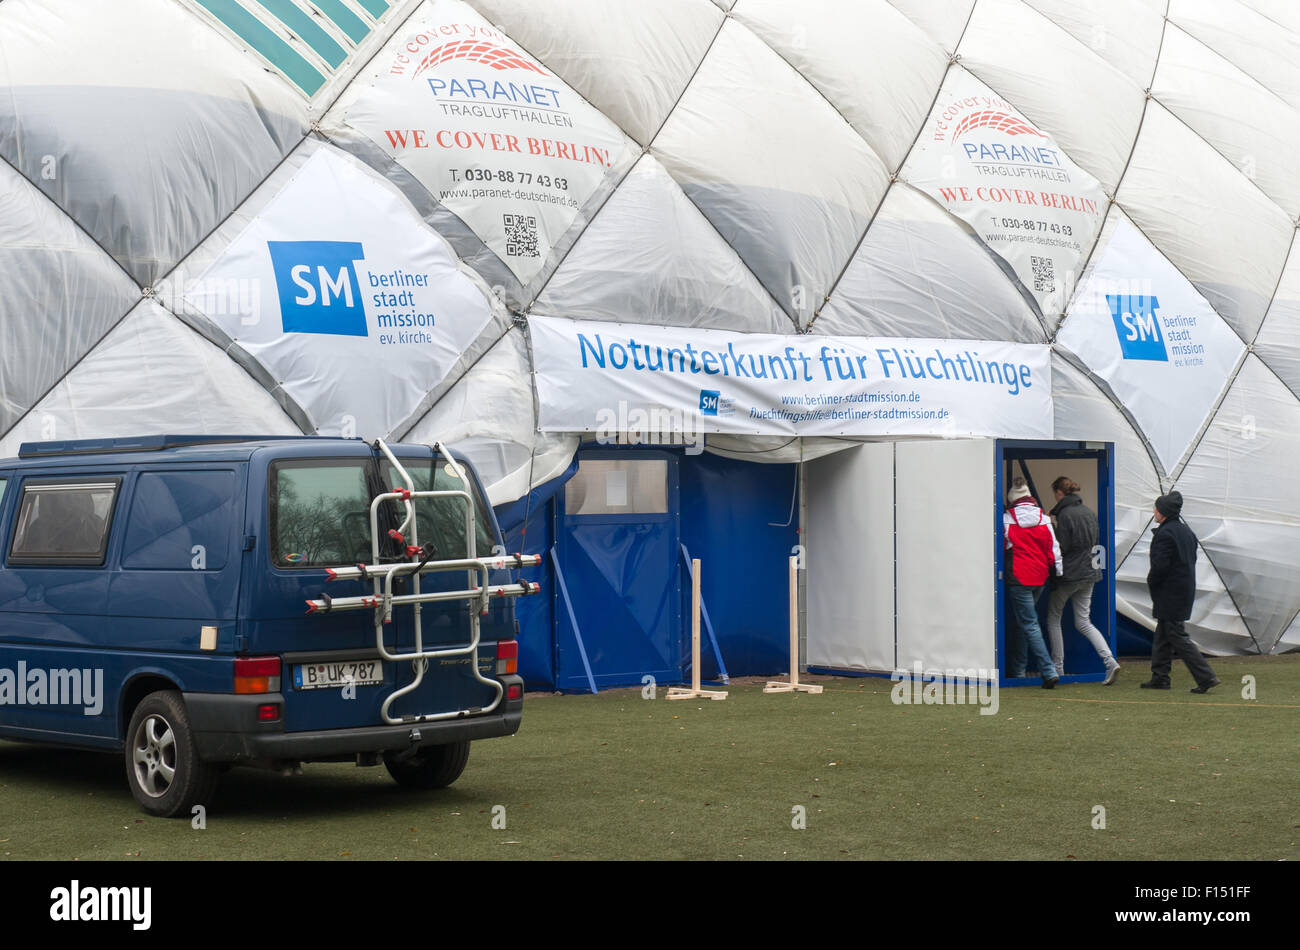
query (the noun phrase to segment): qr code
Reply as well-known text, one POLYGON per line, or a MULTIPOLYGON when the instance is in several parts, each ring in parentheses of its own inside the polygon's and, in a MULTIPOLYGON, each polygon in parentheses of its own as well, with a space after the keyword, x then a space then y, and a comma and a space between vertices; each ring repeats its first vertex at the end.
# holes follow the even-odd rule
POLYGON ((1051 258, 1045 257, 1031 256, 1030 261, 1034 279, 1034 291, 1039 292, 1050 292, 1055 290, 1054 262, 1051 258))
POLYGON ((537 220, 535 216, 504 214, 503 219, 506 243, 506 252, 507 256, 528 257, 539 257, 537 230, 537 220))

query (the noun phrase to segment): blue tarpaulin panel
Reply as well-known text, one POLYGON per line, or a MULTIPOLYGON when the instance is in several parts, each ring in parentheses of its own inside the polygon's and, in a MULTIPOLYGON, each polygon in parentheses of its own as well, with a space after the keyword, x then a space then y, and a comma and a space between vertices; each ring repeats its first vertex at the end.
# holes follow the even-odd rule
MULTIPOLYGON (((729 675, 774 675, 788 670, 787 561, 798 541, 796 497, 797 467, 737 461, 707 454, 687 455, 679 449, 583 448, 565 476, 535 490, 530 506, 523 500, 496 509, 511 551, 519 547, 525 508, 529 509, 525 550, 534 554, 558 543, 557 551, 594 678, 601 688, 640 685, 647 674, 663 685, 689 680, 689 575, 680 562, 680 541, 702 562, 702 592, 729 675), (669 459, 676 489, 669 492, 670 510, 662 514, 581 516, 565 515, 562 487, 581 459, 633 459, 669 459)), ((556 602, 557 582, 550 562, 524 575, 543 584, 544 597, 520 599, 517 610, 520 626, 520 671, 529 687, 586 692, 590 686, 567 611, 556 602)), ((708 645, 702 651, 702 677, 709 680, 719 674, 708 645)))
POLYGON ((520 572, 521 578, 542 584, 541 596, 520 597, 516 601, 516 616, 519 626, 519 671, 528 689, 553 688, 555 683, 554 659, 555 591, 547 553, 554 544, 554 497, 577 469, 576 461, 562 475, 533 490, 532 495, 494 509, 505 537, 507 553, 543 554, 543 564, 520 572))

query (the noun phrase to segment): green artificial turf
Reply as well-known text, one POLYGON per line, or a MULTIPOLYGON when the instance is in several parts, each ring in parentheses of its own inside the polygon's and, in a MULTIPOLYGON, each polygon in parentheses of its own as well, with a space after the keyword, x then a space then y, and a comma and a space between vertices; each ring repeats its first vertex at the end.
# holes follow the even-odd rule
POLYGON ((455 786, 436 793, 399 790, 382 768, 308 764, 297 778, 239 768, 226 775, 202 831, 187 820, 148 819, 129 796, 118 757, 0 742, 0 856, 15 859, 724 859, 1300 859, 1300 656, 1213 659, 1223 685, 1207 696, 1189 695, 1191 681, 1180 663, 1170 692, 1140 690, 1145 661, 1129 661, 1118 684, 1003 689, 997 715, 979 716, 977 706, 895 705, 887 679, 815 677, 827 690, 821 695, 762 694, 762 682, 733 683, 726 702, 646 700, 637 689, 592 696, 529 696, 520 735, 475 743, 466 772, 455 786), (1242 699, 1241 678, 1256 678, 1256 700, 1242 699), (1096 828, 1095 806, 1105 808, 1105 829, 1096 828), (795 829, 796 807, 803 808, 807 827, 795 829))

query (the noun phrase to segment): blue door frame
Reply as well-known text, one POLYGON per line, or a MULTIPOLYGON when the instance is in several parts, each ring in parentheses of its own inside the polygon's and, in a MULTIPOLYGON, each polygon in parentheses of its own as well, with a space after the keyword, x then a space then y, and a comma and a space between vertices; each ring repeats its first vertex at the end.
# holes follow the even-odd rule
MULTIPOLYGON (((1013 679, 1006 676, 1006 616, 1003 584, 1004 560, 1002 513, 1005 508, 1006 475, 1008 463, 1014 464, 1017 460, 1094 460, 1097 466, 1099 542, 1105 546, 1106 556, 1103 577, 1094 590, 1090 616, 1093 624, 1101 631, 1113 654, 1116 648, 1115 556, 1114 540, 1115 496, 1114 442, 996 440, 996 455, 994 544, 996 563, 997 654, 1001 686, 1036 684, 1037 677, 1013 679)), ((1085 671, 1062 676, 1060 682, 1099 682, 1106 676, 1102 662, 1085 639, 1075 631, 1071 609, 1067 608, 1061 619, 1067 668, 1085 671)), ((1045 618, 1048 599, 1045 591, 1038 604, 1040 626, 1047 641, 1045 618)), ((1052 499, 1036 496, 1045 509, 1050 511, 1052 499)), ((1050 492, 1050 486, 1036 485, 1039 491, 1050 492)))

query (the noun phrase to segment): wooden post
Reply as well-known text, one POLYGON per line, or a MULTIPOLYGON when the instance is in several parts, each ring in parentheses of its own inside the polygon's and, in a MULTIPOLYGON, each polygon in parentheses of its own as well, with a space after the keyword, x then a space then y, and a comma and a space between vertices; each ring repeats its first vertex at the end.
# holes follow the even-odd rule
POLYGON ((692 652, 692 687, 688 689, 677 687, 669 688, 667 698, 671 700, 677 699, 706 698, 713 700, 726 700, 728 691, 708 690, 701 689, 700 657, 700 625, 701 607, 700 586, 701 564, 700 559, 692 559, 692 604, 691 608, 692 652))
POLYGON ((798 557, 792 555, 789 559, 789 631, 790 653, 790 682, 769 681, 764 688, 764 693, 789 692, 806 692, 818 695, 823 692, 823 686, 815 684, 800 684, 798 678, 799 669, 798 622, 798 557))

